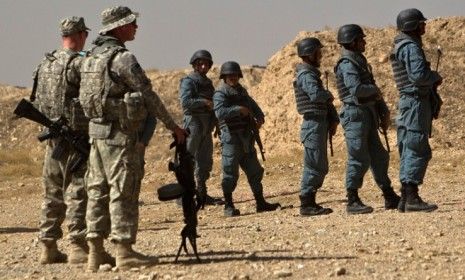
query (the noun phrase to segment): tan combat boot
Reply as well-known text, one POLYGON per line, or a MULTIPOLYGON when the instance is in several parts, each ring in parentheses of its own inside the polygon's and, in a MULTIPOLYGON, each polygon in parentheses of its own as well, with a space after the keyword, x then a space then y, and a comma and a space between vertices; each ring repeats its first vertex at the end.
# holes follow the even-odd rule
POLYGON ((146 256, 134 251, 130 243, 117 243, 116 264, 119 269, 124 270, 128 270, 135 267, 147 266, 158 262, 158 258, 146 256))
POLYGON ((70 247, 69 255, 68 259, 68 263, 75 264, 77 264, 86 263, 87 261, 89 251, 89 247, 88 246, 84 240, 75 240, 71 242, 70 247))
POLYGON ((87 269, 93 272, 97 272, 101 264, 109 264, 112 266, 116 265, 115 264, 115 260, 110 254, 105 251, 103 244, 103 238, 92 238, 94 239, 89 239, 88 242, 89 251, 87 263, 88 265, 87 269))
POLYGON ((63 253, 58 250, 56 240, 42 240, 41 243, 42 250, 40 258, 40 263, 42 264, 61 263, 65 263, 67 260, 67 255, 63 253))

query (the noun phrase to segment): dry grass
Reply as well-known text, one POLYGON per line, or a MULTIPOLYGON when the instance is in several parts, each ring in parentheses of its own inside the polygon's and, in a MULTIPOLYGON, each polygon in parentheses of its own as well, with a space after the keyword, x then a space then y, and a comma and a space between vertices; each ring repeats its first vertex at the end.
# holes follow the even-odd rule
POLYGON ((31 155, 30 151, 22 149, 10 149, 6 150, 0 150, 0 181, 8 181, 14 179, 18 180, 18 174, 20 174, 21 178, 37 177, 41 175, 42 162, 35 158, 31 155))

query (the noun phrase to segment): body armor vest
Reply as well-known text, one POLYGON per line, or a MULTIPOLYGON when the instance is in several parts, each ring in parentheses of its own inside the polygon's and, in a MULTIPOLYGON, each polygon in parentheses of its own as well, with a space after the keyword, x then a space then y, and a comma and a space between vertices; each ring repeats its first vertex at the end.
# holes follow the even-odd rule
MULTIPOLYGON (((327 115, 327 103, 321 103, 311 102, 311 101, 308 95, 299 85, 298 80, 300 76, 312 71, 308 68, 304 68, 297 71, 297 79, 293 83, 294 90, 296 102, 297 110, 300 115, 310 114, 319 115, 327 115)), ((320 87, 322 87, 322 83, 321 79, 318 79, 318 83, 320 87)))
POLYGON ((34 81, 33 90, 31 96, 31 100, 37 105, 38 109, 50 119, 55 120, 61 117, 65 117, 72 129, 80 131, 87 131, 88 119, 85 117, 78 99, 79 93, 79 84, 73 84, 68 81, 67 76, 67 71, 71 62, 81 54, 64 50, 47 53, 42 63, 37 68, 34 74, 34 81))
MULTIPOLYGON (((200 97, 212 101, 215 90, 213 86, 212 81, 208 78, 203 76, 196 72, 191 73, 183 79, 189 79, 193 81, 195 87, 194 92, 194 98, 200 97)), ((184 113, 188 115, 200 115, 211 114, 211 111, 208 110, 206 106, 202 108, 190 109, 184 109, 184 113)))
POLYGON ((125 93, 130 91, 123 83, 117 83, 112 79, 110 71, 112 59, 119 53, 127 50, 123 47, 115 44, 105 44, 93 48, 89 55, 83 62, 81 69, 81 80, 80 99, 85 115, 90 119, 101 121, 114 121, 119 119, 124 96, 125 93))
POLYGON ((371 98, 363 99, 359 98, 357 99, 351 95, 349 89, 345 86, 343 76, 341 75, 337 75, 337 69, 339 65, 343 60, 347 60, 351 62, 356 68, 359 74, 360 79, 362 84, 375 84, 371 68, 371 66, 367 63, 364 65, 357 61, 355 57, 350 54, 343 54, 337 63, 334 69, 336 76, 338 95, 341 101, 345 103, 354 103, 355 105, 355 100, 361 104, 369 102, 375 100, 371 98))
MULTIPOLYGON (((406 67, 402 61, 397 60, 396 56, 400 48, 406 45, 411 43, 418 44, 418 43, 411 39, 407 37, 397 42, 396 42, 393 50, 390 56, 390 59, 396 86, 399 92, 407 88, 411 88, 416 86, 409 80, 408 73, 406 67)), ((423 58, 425 56, 422 50, 422 52, 423 58)))
MULTIPOLYGON (((248 94, 246 90, 242 87, 236 89, 231 87, 227 85, 224 85, 217 90, 221 92, 226 96, 227 100, 228 107, 237 106, 243 106, 251 109, 248 100, 248 94)), ((227 127, 230 132, 235 132, 242 131, 248 127, 249 123, 249 117, 237 116, 239 117, 228 118, 230 119, 219 120, 219 124, 220 128, 227 127)))

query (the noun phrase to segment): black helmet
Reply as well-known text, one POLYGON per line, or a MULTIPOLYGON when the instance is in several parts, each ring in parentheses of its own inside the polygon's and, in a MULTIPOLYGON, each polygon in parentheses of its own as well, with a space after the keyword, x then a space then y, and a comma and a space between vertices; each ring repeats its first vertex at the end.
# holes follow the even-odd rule
POLYGON ((237 62, 233 61, 228 61, 224 63, 223 63, 220 69, 220 79, 224 78, 224 75, 234 74, 238 74, 241 79, 243 77, 242 72, 240 66, 237 62))
POLYGON ((365 37, 365 35, 362 29, 359 25, 353 24, 348 24, 340 27, 338 31, 337 38, 337 43, 340 44, 349 44, 353 42, 356 39, 360 37, 365 37))
POLYGON ((416 30, 421 22, 425 22, 427 20, 422 13, 422 12, 417 9, 413 8, 409 9, 406 9, 402 11, 398 14, 396 22, 397 24, 397 29, 401 31, 412 31, 416 30))
POLYGON ((196 60, 199 59, 204 59, 210 61, 211 64, 213 64, 212 56, 210 52, 206 50, 197 50, 192 56, 190 60, 190 64, 193 65, 196 60))
POLYGON ((323 47, 323 46, 320 41, 316 38, 312 37, 308 38, 305 38, 298 42, 297 47, 297 53, 299 57, 309 56, 313 54, 316 50, 323 47))

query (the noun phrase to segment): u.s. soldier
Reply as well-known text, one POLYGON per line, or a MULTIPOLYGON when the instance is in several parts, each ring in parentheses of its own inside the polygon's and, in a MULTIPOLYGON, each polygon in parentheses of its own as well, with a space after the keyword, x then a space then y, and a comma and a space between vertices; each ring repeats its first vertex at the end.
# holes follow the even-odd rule
MULTIPOLYGON (((43 170, 44 200, 42 206, 40 229, 40 239, 42 246, 42 251, 39 263, 46 264, 66 261, 67 256, 58 250, 56 241, 64 235, 61 226, 66 216, 68 223, 68 237, 72 243, 68 258, 69 263, 79 263, 86 262, 88 249, 85 239, 86 224, 85 219, 87 196, 84 184, 84 175, 86 171, 86 164, 81 164, 80 168, 71 174, 70 164, 77 154, 71 147, 59 138, 47 140, 43 170), (60 159, 51 158, 53 151, 60 144, 64 149, 60 159)), ((83 136, 87 135, 87 129, 88 121, 83 114, 78 102, 80 78, 79 71, 84 54, 82 50, 85 44, 89 29, 85 25, 83 18, 74 16, 61 20, 60 25, 62 40, 62 48, 46 54, 43 60, 34 73, 34 82, 31 100, 38 109, 50 119, 55 120, 61 117, 65 117, 72 128, 79 134, 83 136)))
POLYGON ((168 129, 172 130, 179 142, 184 142, 186 132, 176 124, 158 96, 153 90, 150 82, 134 55, 125 48, 125 42, 134 40, 138 26, 136 22, 138 14, 131 11, 128 7, 116 6, 102 11, 102 27, 92 49, 81 67, 81 85, 80 98, 84 111, 89 118, 89 133, 91 145, 88 170, 86 174, 86 180, 88 196, 87 217, 87 236, 89 247, 88 269, 95 272, 104 259, 105 250, 103 246, 103 240, 108 237, 116 246, 116 264, 121 270, 149 264, 155 260, 134 251, 132 247, 136 240, 138 225, 138 201, 140 190, 140 181, 142 177, 141 154, 137 152, 138 134, 140 126, 146 119, 148 114, 162 121, 168 129))

